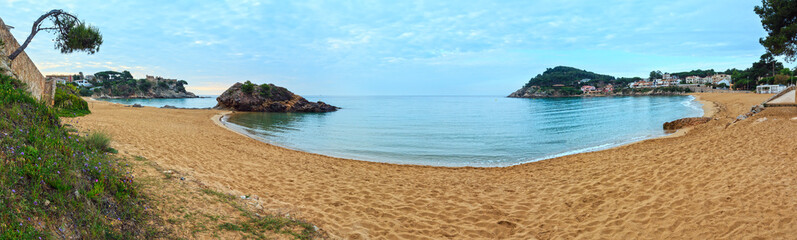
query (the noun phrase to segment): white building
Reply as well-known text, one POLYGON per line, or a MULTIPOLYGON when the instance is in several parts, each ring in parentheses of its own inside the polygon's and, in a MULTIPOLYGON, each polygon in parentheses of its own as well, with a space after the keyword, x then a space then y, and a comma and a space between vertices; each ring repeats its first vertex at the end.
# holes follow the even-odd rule
POLYGON ((717 74, 712 76, 711 75, 712 81, 713 83, 717 83, 723 80, 728 80, 729 83, 732 79, 731 75, 725 74, 717 74))
POLYGON ((92 87, 93 85, 86 80, 77 80, 79 81, 75 81, 73 82, 80 86, 85 87, 92 87))
POLYGON ((760 85, 756 87, 756 93, 763 94, 768 94, 779 93, 787 88, 786 86, 782 85, 760 85))
POLYGON ((697 84, 701 78, 697 76, 689 76, 685 78, 687 84, 697 84))

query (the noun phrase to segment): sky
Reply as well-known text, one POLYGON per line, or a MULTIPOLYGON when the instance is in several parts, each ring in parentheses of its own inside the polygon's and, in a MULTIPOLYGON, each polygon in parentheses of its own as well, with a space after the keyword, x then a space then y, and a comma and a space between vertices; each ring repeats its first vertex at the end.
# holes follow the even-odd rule
POLYGON ((618 0, 424 1, 270 1, 263 0, 209 1, 118 1, 0 0, 0 15, 20 43, 29 35, 32 22, 50 9, 62 9, 99 28, 105 40, 99 52, 91 55, 79 52, 66 55, 53 48, 53 33, 38 33, 26 51, 43 73, 92 73, 107 70, 128 70, 137 78, 153 75, 187 80, 188 90, 201 95, 219 94, 236 82, 274 83, 298 94, 319 96, 380 95, 507 95, 524 85, 530 78, 552 67, 564 65, 619 77, 648 76, 651 71, 675 72, 702 69, 748 68, 766 51, 757 41, 766 34, 753 8, 760 1, 740 0, 695 0, 647 1, 618 0))

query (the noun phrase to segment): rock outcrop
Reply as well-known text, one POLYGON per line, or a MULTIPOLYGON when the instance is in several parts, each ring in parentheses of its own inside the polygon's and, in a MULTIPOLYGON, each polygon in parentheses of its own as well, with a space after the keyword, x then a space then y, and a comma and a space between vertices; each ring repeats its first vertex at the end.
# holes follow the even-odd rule
POLYGON ((690 118, 684 118, 669 122, 664 123, 663 126, 664 130, 675 130, 682 129, 682 128, 694 126, 705 123, 711 120, 711 118, 705 117, 694 117, 690 118))
POLYGON ((118 89, 116 91, 102 88, 90 96, 93 98, 128 99, 143 99, 166 98, 198 98, 200 97, 191 92, 189 92, 182 88, 177 87, 173 82, 165 87, 155 85, 146 91, 142 91, 133 87, 127 86, 113 86, 118 89), (124 91, 117 91, 119 89, 124 89, 124 91))
POLYGON ((221 95, 217 99, 218 104, 213 109, 219 109, 240 111, 263 112, 328 112, 335 111, 340 108, 321 102, 311 102, 300 96, 295 94, 284 88, 271 84, 258 86, 250 83, 249 87, 247 91, 242 90, 244 84, 240 83, 236 83, 228 89, 221 95))
POLYGON ((507 96, 511 98, 548 98, 563 97, 567 97, 580 96, 578 95, 568 94, 561 91, 557 91, 556 89, 543 89, 539 87, 524 87, 514 92, 507 96))

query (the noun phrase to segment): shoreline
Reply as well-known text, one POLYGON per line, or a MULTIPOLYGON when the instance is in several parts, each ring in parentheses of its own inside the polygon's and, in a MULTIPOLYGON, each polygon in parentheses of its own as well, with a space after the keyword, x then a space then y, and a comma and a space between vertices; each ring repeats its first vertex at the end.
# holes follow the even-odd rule
MULTIPOLYGON (((717 104, 711 101, 701 99, 700 95, 692 94, 687 95, 692 96, 696 99, 693 100, 702 104, 701 108, 703 109, 703 113, 702 117, 713 118, 715 114, 719 111, 717 104)), ((679 137, 684 136, 691 130, 696 126, 691 126, 689 127, 681 128, 670 134, 665 135, 657 138, 675 138, 679 137)))
POLYGON ((678 93, 654 94, 587 94, 573 95, 551 96, 539 96, 527 97, 505 96, 503 96, 509 98, 532 99, 558 98, 578 98, 601 97, 643 97, 647 96, 652 97, 656 97, 679 96, 688 96, 692 93, 678 93))
MULTIPOLYGON (((112 146, 122 154, 141 156, 213 190, 238 195, 261 195, 257 203, 267 212, 286 213, 313 223, 335 239, 411 238, 500 239, 600 238, 623 239, 656 236, 663 238, 725 238, 729 236, 783 238, 797 234, 797 226, 791 223, 791 216, 797 216, 797 204, 790 204, 797 190, 788 186, 797 185, 792 173, 797 170, 797 153, 790 144, 771 144, 792 138, 797 126, 791 118, 797 116, 797 108, 770 108, 746 120, 727 126, 738 115, 764 100, 769 95, 708 93, 699 95, 701 100, 715 102, 718 109, 710 122, 694 127, 684 137, 651 139, 601 151, 577 154, 503 168, 437 167, 380 163, 337 158, 291 150, 261 142, 220 127, 215 121, 226 112, 217 110, 202 111, 146 107, 132 108, 105 102, 91 102, 91 115, 66 120, 80 131, 104 129, 113 137, 112 146)), ((189 204, 188 208, 206 208, 189 204)))
MULTIPOLYGON (((367 160, 327 155, 322 153, 315 153, 292 148, 277 144, 267 142, 256 137, 238 131, 227 125, 228 124, 238 125, 233 123, 225 122, 223 119, 236 112, 233 111, 228 111, 214 115, 211 119, 216 125, 227 130, 248 138, 270 145, 290 150, 311 154, 315 154, 327 157, 356 161, 390 164, 408 166, 440 167, 445 168, 506 168, 542 161, 573 155, 602 151, 608 150, 635 144, 654 139, 673 138, 684 136, 695 126, 679 129, 674 132, 661 136, 651 137, 640 137, 640 139, 634 139, 613 144, 608 143, 596 146, 589 146, 560 153, 556 153, 530 160, 517 162, 509 165, 491 166, 453 166, 429 165, 410 163, 402 163, 372 160, 367 160), (607 144, 610 146, 600 147, 607 144)), ((695 98, 691 101, 701 102, 703 111, 703 117, 712 117, 717 111, 715 103, 707 100, 701 100, 700 96, 692 94, 685 94, 682 96, 691 96, 695 98)), ((676 96, 674 95, 665 95, 668 96, 676 96)))

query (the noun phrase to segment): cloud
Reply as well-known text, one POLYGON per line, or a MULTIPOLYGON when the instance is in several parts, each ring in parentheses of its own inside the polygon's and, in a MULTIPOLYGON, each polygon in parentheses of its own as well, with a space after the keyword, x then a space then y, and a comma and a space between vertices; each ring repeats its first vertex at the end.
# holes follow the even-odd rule
POLYGON ((215 45, 221 43, 221 41, 216 41, 212 40, 208 41, 202 40, 195 40, 193 43, 197 45, 201 45, 208 46, 215 45))
MULTIPOLYGON (((64 55, 52 48, 52 35, 39 35, 26 51, 44 72, 67 72, 129 69, 141 74, 166 75, 177 78, 208 83, 190 84, 202 91, 218 91, 235 81, 254 80, 282 81, 304 88, 308 93, 342 94, 346 92, 326 92, 334 89, 355 94, 395 90, 361 87, 360 82, 403 81, 419 89, 427 83, 457 75, 464 85, 472 85, 485 80, 483 71, 527 80, 528 75, 555 65, 581 65, 597 72, 649 72, 654 66, 698 66, 715 65, 715 69, 748 66, 734 64, 754 61, 764 52, 757 39, 764 34, 758 18, 750 9, 757 3, 743 0, 670 1, 666 4, 650 1, 609 0, 605 1, 530 1, 512 0, 492 2, 466 1, 377 1, 371 2, 231 0, 202 2, 114 1, 89 0, 77 4, 61 0, 21 1, 0 1, 0 9, 16 9, 2 13, 4 22, 18 27, 12 31, 19 37, 28 35, 24 27, 53 6, 62 6, 101 28, 105 43, 96 55, 75 54, 64 55), (723 56, 734 60, 720 61, 723 56)), ((403 94, 412 94, 414 87, 406 87, 403 94)))

